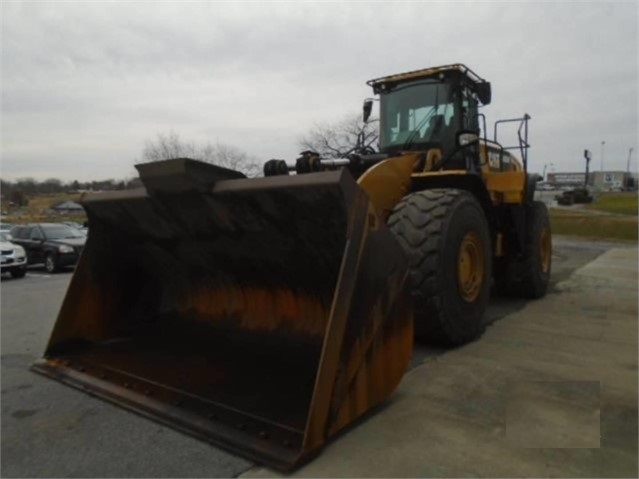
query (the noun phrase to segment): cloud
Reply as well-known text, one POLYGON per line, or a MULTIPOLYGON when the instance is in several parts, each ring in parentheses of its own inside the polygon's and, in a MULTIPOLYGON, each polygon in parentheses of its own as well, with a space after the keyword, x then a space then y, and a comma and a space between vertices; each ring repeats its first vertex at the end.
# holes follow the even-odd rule
POLYGON ((598 154, 600 142, 606 140, 606 163, 610 168, 625 169, 628 148, 637 145, 637 6, 633 3, 414 3, 410 2, 336 3, 257 3, 251 2, 165 3, 129 2, 43 3, 4 3, 2 9, 2 176, 9 179, 24 176, 85 180, 128 176, 147 139, 172 129, 191 141, 228 143, 264 160, 274 157, 294 159, 298 151, 297 139, 317 122, 336 121, 361 109, 361 100, 371 94, 364 81, 381 75, 461 61, 492 82, 494 103, 484 110, 489 120, 531 114, 531 169, 539 171, 551 161, 561 170, 582 170, 585 147, 598 154))

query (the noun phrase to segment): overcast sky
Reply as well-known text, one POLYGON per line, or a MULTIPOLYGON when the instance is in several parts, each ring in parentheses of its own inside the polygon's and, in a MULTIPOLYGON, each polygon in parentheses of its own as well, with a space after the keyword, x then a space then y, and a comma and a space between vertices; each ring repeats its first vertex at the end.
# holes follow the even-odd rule
POLYGON ((600 169, 601 141, 605 141, 605 169, 626 169, 629 147, 634 147, 632 169, 637 168, 638 104, 638 2, 544 3, 373 2, 369 3, 241 2, 6 2, 2 1, 2 101, 1 178, 12 180, 22 177, 92 180, 129 178, 147 140, 172 130, 188 141, 231 144, 264 161, 272 157, 294 160, 299 150, 298 139, 318 122, 335 122, 347 115, 361 112, 362 99, 371 95, 365 81, 383 75, 456 62, 465 63, 493 84, 493 104, 484 109, 490 125, 497 119, 530 113, 530 167, 534 172, 553 162, 557 171, 583 170, 583 149, 592 149, 594 170, 600 169))

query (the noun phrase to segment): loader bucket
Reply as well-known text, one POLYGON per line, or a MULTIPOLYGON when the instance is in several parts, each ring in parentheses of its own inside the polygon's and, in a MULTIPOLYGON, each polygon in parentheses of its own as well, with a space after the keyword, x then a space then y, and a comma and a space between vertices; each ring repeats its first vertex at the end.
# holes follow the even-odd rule
POLYGON ((412 350, 412 320, 406 261, 399 246, 376 213, 368 198, 346 170, 295 176, 246 179, 239 173, 184 158, 138 166, 144 189, 89 196, 83 201, 91 229, 43 358, 32 366, 36 371, 256 461, 286 471, 317 453, 328 438, 389 396, 404 375, 412 350))

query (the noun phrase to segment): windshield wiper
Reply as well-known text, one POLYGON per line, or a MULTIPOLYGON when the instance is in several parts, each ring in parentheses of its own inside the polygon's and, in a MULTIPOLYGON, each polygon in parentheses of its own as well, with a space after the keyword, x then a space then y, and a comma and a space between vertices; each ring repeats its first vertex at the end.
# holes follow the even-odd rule
POLYGON ((430 113, 423 118, 411 133, 405 142, 402 147, 403 150, 409 149, 412 145, 418 134, 420 129, 425 125, 427 121, 431 119, 438 110, 438 99, 439 85, 437 85, 435 91, 435 102, 432 109, 430 113))

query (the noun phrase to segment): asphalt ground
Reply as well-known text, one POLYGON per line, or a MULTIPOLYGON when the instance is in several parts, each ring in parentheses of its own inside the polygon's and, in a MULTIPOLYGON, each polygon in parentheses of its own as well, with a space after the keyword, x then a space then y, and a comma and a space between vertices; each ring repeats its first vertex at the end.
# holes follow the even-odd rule
MULTIPOLYGON (((2 460, 0 473, 4 477, 235 477, 254 467, 252 463, 207 444, 31 372, 27 367, 43 353, 71 276, 71 272, 49 275, 38 269, 31 268, 25 278, 16 280, 4 275, 1 284, 0 322, 1 344, 1 446, 2 460)), ((574 270, 588 263, 617 244, 585 242, 556 237, 554 243, 551 296, 558 283, 568 278, 574 270)), ((524 308, 524 301, 493 298, 486 319, 489 324, 498 324, 500 320, 524 308)), ((410 369, 418 368, 425 360, 443 355, 443 350, 417 344, 410 369)))
MULTIPOLYGON (((638 309, 638 259, 636 246, 631 248, 615 247, 578 269, 541 301, 535 301, 491 324, 481 339, 428 360, 407 373, 395 392, 383 407, 330 442, 317 458, 285 477, 638 477, 638 309)), ((283 477, 275 471, 257 467, 243 474, 242 478, 283 477)))
POLYGON ((43 353, 71 277, 71 271, 50 276, 32 267, 25 278, 16 280, 3 274, 1 286, 0 320, 1 346, 1 477, 234 477, 251 467, 252 463, 202 442, 31 372, 27 368, 43 353))

